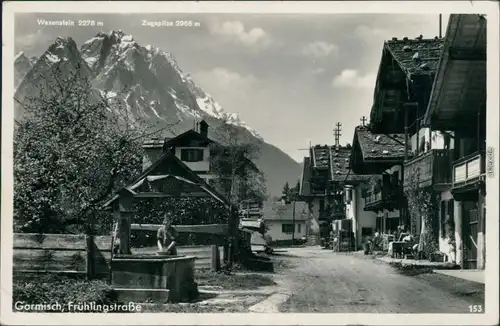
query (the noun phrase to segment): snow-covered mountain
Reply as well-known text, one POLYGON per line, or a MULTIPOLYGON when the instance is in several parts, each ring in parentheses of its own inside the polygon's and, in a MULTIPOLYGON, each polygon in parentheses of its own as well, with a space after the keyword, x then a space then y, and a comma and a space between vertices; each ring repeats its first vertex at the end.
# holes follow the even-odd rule
POLYGON ((37 58, 36 57, 30 58, 27 57, 24 52, 21 51, 21 52, 17 54, 14 60, 14 65, 15 83, 15 87, 17 87, 25 76, 32 68, 36 62, 37 58))
MULTIPOLYGON (((105 96, 120 101, 132 117, 144 119, 155 124, 178 123, 172 133, 177 134, 193 127, 195 120, 205 119, 211 127, 219 125, 224 121, 234 126, 242 136, 258 141, 261 146, 261 156, 256 163, 266 175, 268 189, 271 194, 279 194, 282 186, 286 181, 293 183, 300 177, 300 165, 277 148, 265 142, 256 131, 239 119, 237 114, 226 112, 219 103, 203 90, 187 73, 183 72, 172 54, 150 45, 143 46, 137 43, 132 36, 120 31, 112 31, 108 33, 101 32, 84 43, 79 50, 72 38, 58 37, 34 63, 21 52, 16 58, 15 64, 16 76, 16 98, 21 101, 42 85, 57 67, 59 75, 76 71, 83 76, 91 79, 93 86, 105 96)), ((16 107, 16 119, 22 114, 21 107, 16 107)), ((210 137, 217 139, 217 135, 210 133, 210 137)))

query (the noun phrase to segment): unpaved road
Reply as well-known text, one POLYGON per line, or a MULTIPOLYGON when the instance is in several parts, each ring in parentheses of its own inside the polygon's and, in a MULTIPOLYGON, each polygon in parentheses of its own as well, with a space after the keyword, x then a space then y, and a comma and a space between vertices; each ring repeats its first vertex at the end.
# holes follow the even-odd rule
POLYGON ((283 312, 378 313, 469 313, 469 305, 482 305, 484 310, 484 285, 437 274, 425 274, 414 276, 407 276, 399 273, 389 265, 372 258, 352 253, 336 253, 316 247, 291 248, 278 259, 283 261, 284 265, 294 265, 294 267, 281 269, 277 278, 291 296, 279 309, 283 312))

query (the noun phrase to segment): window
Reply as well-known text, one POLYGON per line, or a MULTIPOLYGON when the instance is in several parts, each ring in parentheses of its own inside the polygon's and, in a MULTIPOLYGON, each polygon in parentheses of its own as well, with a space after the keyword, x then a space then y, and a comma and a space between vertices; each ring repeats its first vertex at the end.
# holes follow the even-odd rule
POLYGON ((371 227, 362 227, 361 234, 362 237, 369 236, 371 236, 373 232, 371 227))
POLYGON ((300 233, 301 231, 301 224, 296 225, 298 226, 298 231, 296 232, 300 233))
POLYGON ((182 149, 181 152, 181 161, 188 162, 198 162, 203 160, 203 149, 182 149))
POLYGON ((282 233, 293 233, 294 229, 294 225, 292 224, 282 224, 282 233))

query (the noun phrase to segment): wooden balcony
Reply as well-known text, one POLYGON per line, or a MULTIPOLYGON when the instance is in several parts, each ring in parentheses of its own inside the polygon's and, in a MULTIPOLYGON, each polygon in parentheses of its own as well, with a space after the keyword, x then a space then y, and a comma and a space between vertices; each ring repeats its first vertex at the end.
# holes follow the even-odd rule
POLYGON ((437 149, 432 149, 405 162, 404 167, 404 188, 410 187, 410 183, 416 171, 419 171, 419 188, 432 187, 436 190, 440 191, 449 188, 451 184, 452 164, 453 150, 437 149))
POLYGON ((485 161, 484 152, 480 151, 472 154, 455 161, 452 163, 453 169, 452 185, 452 189, 475 187, 481 179, 485 171, 485 161))
POLYGON ((365 202, 364 211, 372 211, 376 212, 385 209, 392 210, 400 208, 400 202, 398 193, 401 192, 401 188, 396 186, 394 187, 388 187, 378 191, 369 191, 364 195, 365 202))
POLYGON ((365 208, 368 206, 376 204, 382 201, 383 200, 382 191, 376 192, 370 191, 366 194, 365 201, 365 208))

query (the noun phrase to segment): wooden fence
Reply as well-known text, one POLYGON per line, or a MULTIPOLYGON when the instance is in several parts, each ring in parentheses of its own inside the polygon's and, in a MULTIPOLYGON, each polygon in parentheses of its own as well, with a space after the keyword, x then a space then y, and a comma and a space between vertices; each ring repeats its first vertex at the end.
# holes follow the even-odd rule
POLYGON ((13 268, 14 276, 36 274, 55 273, 69 275, 80 275, 92 279, 101 279, 109 277, 110 273, 111 249, 111 236, 94 236, 59 234, 25 234, 15 233, 13 241, 13 268))
MULTIPOLYGON (((15 233, 13 247, 13 270, 14 276, 26 276, 51 273, 84 276, 90 279, 108 279, 110 275, 112 236, 94 236, 59 234, 27 234, 15 233)), ((211 268, 214 263, 212 259, 212 245, 204 246, 184 246, 178 248, 178 253, 182 255, 196 256, 195 265, 196 269, 211 268)), ((146 248, 133 248, 133 253, 156 253, 157 247, 148 247, 146 248)), ((219 257, 223 257, 222 247, 218 247, 220 251, 219 257)))

